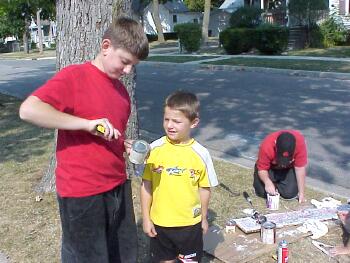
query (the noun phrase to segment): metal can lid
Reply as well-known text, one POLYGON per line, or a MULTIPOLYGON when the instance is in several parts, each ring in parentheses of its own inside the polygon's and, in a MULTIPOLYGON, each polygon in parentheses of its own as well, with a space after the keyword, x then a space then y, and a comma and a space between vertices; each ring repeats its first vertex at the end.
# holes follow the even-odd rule
POLYGON ((229 226, 235 226, 236 225, 236 221, 233 219, 231 219, 227 221, 226 225, 229 226))
POLYGON ((266 229, 271 229, 276 228, 276 224, 275 223, 270 221, 266 221, 266 222, 262 224, 262 227, 266 229))
POLYGON ((149 144, 145 141, 141 140, 137 140, 133 142, 132 146, 133 150, 139 153, 145 153, 149 151, 149 144))

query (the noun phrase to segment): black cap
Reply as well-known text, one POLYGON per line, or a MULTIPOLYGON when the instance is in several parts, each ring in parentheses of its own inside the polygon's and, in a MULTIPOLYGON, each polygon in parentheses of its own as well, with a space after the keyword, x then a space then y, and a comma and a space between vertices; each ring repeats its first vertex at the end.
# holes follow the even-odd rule
POLYGON ((277 137, 276 146, 277 153, 276 156, 277 164, 285 167, 289 166, 293 159, 293 157, 295 149, 296 141, 295 136, 288 132, 283 132, 277 137))

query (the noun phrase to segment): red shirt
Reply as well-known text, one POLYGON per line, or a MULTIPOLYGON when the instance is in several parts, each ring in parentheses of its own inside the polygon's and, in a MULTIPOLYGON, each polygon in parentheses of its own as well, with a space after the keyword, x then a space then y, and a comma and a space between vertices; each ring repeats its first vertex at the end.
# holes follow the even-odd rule
POLYGON ((305 140, 303 135, 299 131, 295 130, 279 130, 281 131, 274 132, 265 137, 260 146, 258 155, 257 166, 258 170, 268 170, 273 167, 277 165, 276 158, 276 141, 278 136, 283 132, 288 132, 294 135, 296 140, 296 145, 293 157, 293 161, 290 167, 302 167, 306 166, 307 162, 307 153, 305 140))
MULTIPOLYGON (((125 161, 123 155, 124 150, 123 139, 108 141, 84 131, 78 131, 58 130, 57 150, 56 185, 58 194, 62 197, 78 197, 89 196, 108 191, 126 181, 125 161)), ((31 94, 60 111, 87 119, 108 118, 115 128, 124 134, 130 112, 130 99, 127 91, 120 81, 111 79, 103 72, 89 62, 84 64, 68 66, 60 71, 51 79, 31 94)))

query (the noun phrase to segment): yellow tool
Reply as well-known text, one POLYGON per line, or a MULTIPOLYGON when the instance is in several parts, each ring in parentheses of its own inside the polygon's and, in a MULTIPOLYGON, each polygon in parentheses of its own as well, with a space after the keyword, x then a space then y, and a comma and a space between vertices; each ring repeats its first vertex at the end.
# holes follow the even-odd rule
POLYGON ((96 128, 97 131, 103 134, 105 133, 105 127, 101 125, 97 125, 96 128))

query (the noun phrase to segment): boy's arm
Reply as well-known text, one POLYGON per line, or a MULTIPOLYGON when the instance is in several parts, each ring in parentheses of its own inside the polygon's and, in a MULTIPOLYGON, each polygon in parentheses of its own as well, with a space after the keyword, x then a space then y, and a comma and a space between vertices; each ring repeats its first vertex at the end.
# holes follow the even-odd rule
POLYGON ((211 188, 209 187, 200 187, 199 189, 199 193, 201 205, 202 224, 203 233, 204 235, 207 231, 209 226, 208 223, 207 219, 208 213, 209 202, 211 194, 211 188))
POLYGON ((142 180, 140 197, 141 195, 141 206, 143 221, 143 231, 150 237, 155 237, 157 234, 153 223, 150 218, 150 210, 152 202, 152 188, 151 181, 146 180, 142 180))
POLYGON ((42 101, 36 96, 29 96, 21 105, 19 111, 20 118, 23 120, 42 127, 48 128, 52 128, 66 130, 81 130, 89 132, 96 135, 101 135, 96 130, 96 125, 102 125, 105 129, 103 137, 110 140, 113 138, 117 139, 121 135, 119 131, 113 127, 113 125, 106 119, 89 120, 75 116, 59 111, 49 104, 42 101))

